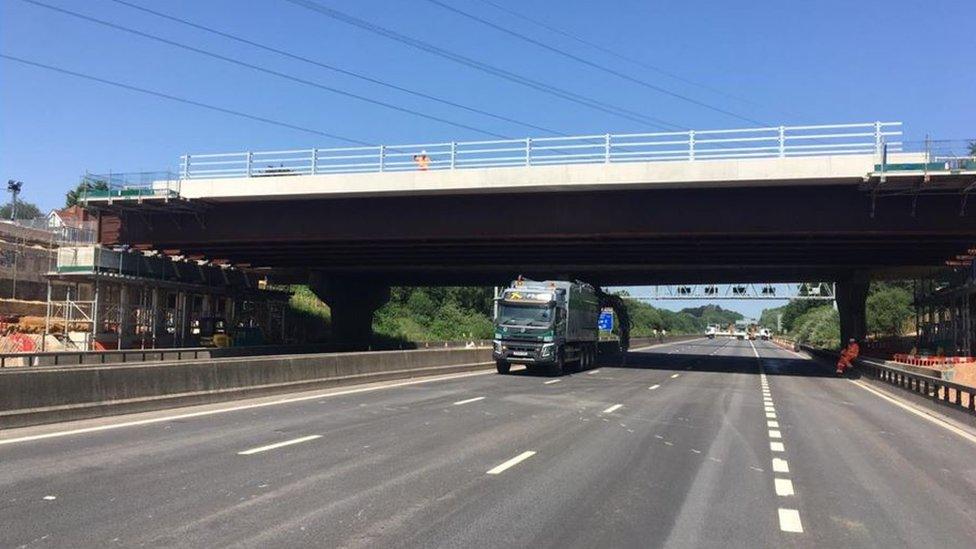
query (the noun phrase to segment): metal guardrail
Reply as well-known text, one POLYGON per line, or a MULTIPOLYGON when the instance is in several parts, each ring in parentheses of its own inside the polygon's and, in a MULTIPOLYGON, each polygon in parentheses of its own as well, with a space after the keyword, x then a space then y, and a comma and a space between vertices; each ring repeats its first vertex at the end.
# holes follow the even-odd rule
MULTIPOLYGON (((969 386, 914 372, 862 359, 857 359, 856 366, 877 379, 927 397, 935 402, 957 407, 965 411, 976 414, 976 387, 969 386), (963 395, 968 395, 968 402, 964 402, 963 395)), ((836 358, 838 353, 803 345, 804 350, 824 356, 828 356, 832 359, 836 358)))
MULTIPOLYGON (((168 348, 92 351, 60 351, 16 353, 0 353, 0 369, 6 368, 114 364, 126 363, 219 358, 226 354, 225 348, 203 347, 190 347, 186 348, 168 348)), ((448 341, 407 342, 397 345, 378 346, 369 350, 403 350, 448 348, 452 349, 475 348, 490 348, 492 340, 470 340, 448 341)), ((307 354, 311 352, 342 352, 340 348, 325 350, 326 344, 322 344, 322 348, 311 351, 289 346, 262 346, 231 348, 248 351, 240 356, 246 356, 252 352, 257 356, 266 356, 268 347, 276 347, 271 354, 307 354)))
POLYGON ((156 361, 170 359, 181 360, 186 359, 209 358, 212 348, 200 347, 194 348, 148 349, 140 349, 117 351, 59 351, 32 353, 8 353, 0 354, 0 368, 15 367, 78 365, 112 364, 131 362, 139 362, 156 361), (16 361, 17 365, 10 362, 16 361))
POLYGON ((976 414, 976 387, 969 386, 937 378, 863 360, 857 363, 878 379, 930 398, 935 401, 951 405, 976 414), (963 399, 964 394, 968 395, 968 402, 964 406, 963 399))
POLYGON ((179 178, 183 180, 240 177, 341 174, 499 167, 661 161, 688 161, 858 154, 873 154, 880 159, 883 145, 890 153, 899 150, 901 131, 901 122, 877 122, 831 125, 785 126, 718 130, 594 135, 496 140, 271 151, 249 151, 229 153, 188 155, 181 156, 179 178))

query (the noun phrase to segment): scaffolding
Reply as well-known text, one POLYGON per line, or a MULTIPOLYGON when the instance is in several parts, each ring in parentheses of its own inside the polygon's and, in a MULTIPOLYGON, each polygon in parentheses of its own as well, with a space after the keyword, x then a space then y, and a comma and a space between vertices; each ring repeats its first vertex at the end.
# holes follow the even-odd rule
POLYGON ((242 332, 260 330, 262 343, 284 343, 288 292, 261 289, 256 276, 227 266, 217 266, 198 261, 174 260, 168 257, 129 250, 114 250, 98 246, 73 246, 58 249, 56 267, 47 275, 49 296, 45 321, 45 334, 61 334, 64 347, 83 350, 199 346, 201 320, 219 318, 228 326, 240 328, 242 332))

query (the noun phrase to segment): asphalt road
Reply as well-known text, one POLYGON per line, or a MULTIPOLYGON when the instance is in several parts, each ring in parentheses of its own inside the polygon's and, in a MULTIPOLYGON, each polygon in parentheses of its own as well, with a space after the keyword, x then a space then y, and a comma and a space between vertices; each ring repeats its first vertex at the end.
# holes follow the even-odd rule
POLYGON ((398 382, 0 432, 0 547, 192 546, 298 547, 973 547, 976 542, 976 436, 907 409, 854 381, 831 377, 829 368, 766 342, 700 339, 631 353, 625 362, 555 379, 529 375, 464 374, 420 381, 398 382))

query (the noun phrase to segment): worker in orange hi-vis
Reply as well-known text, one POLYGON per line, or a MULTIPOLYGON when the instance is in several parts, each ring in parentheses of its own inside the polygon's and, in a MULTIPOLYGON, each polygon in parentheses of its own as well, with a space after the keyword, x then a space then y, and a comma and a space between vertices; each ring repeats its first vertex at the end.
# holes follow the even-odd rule
POLYGON ((413 159, 417 165, 419 170, 423 171, 427 171, 430 161, 431 160, 424 149, 421 153, 413 156, 413 159))
POLYGON ((849 370, 853 366, 852 362, 859 354, 859 346, 854 338, 850 338, 848 344, 841 352, 837 364, 836 375, 843 375, 848 368, 849 370))

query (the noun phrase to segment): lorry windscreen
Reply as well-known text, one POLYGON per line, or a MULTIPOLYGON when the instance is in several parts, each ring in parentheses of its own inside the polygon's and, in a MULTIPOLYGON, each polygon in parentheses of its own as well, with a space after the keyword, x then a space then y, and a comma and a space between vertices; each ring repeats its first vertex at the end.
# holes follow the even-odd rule
POLYGON ((498 313, 497 322, 500 325, 514 325, 547 326, 551 324, 553 315, 553 310, 550 306, 544 305, 520 305, 500 304, 498 313))

